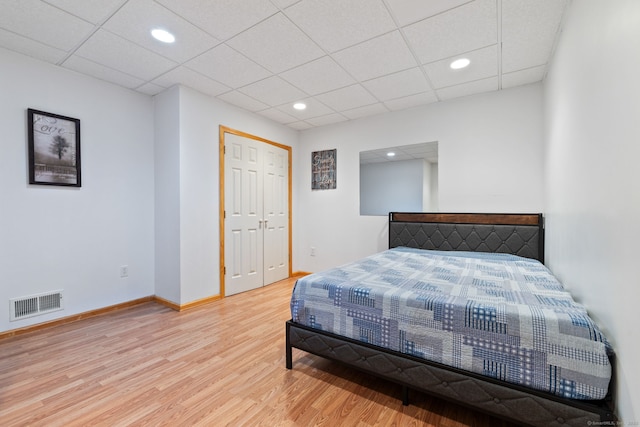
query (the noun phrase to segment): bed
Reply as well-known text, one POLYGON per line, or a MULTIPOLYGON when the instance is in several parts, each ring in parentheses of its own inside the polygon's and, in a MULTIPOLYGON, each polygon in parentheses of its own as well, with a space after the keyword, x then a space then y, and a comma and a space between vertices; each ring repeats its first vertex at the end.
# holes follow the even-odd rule
POLYGON ((581 305, 576 303, 544 266, 544 225, 542 214, 394 213, 389 214, 389 250, 336 268, 303 277, 296 282, 291 299, 292 319, 286 322, 286 367, 292 370, 292 347, 333 360, 402 385, 402 402, 408 405, 410 389, 453 401, 523 425, 539 426, 586 425, 615 421, 613 394, 613 350, 581 305))

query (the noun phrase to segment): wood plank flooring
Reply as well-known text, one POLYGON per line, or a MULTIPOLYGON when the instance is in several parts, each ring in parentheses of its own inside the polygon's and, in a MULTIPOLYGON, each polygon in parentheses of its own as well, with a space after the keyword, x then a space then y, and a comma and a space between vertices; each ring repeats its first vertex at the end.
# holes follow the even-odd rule
POLYGON ((289 317, 289 298, 294 279, 288 279, 255 291, 251 291, 179 313, 152 302, 86 319, 0 340, 0 426, 11 426, 301 426, 489 426, 510 427, 509 423, 411 391, 412 405, 402 406, 400 387, 295 349, 293 355, 293 371, 285 368, 285 322, 289 317))

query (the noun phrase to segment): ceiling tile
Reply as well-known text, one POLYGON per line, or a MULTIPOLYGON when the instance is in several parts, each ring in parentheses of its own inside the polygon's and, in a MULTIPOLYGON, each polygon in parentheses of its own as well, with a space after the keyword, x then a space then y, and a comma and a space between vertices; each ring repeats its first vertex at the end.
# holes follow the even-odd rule
POLYGON ((63 65, 66 68, 82 73, 91 75, 100 79, 114 83, 124 87, 133 89, 143 84, 144 80, 138 78, 119 71, 115 70, 81 57, 75 55, 68 58, 63 65))
POLYGON ((274 76, 269 78, 262 80, 239 89, 239 91, 270 106, 278 106, 288 102, 296 101, 305 98, 306 94, 277 76, 274 76))
POLYGON ((398 147, 398 149, 406 153, 413 155, 417 157, 424 157, 428 155, 437 154, 438 150, 438 146, 437 142, 433 142, 429 143, 423 143, 407 145, 398 147))
POLYGON ((569 0, 167 0, 0 0, 0 48, 5 48, 152 96, 175 84, 188 86, 242 109, 268 116, 295 129, 303 129, 378 113, 385 110, 399 110, 466 95, 533 83, 544 78, 569 0), (161 25, 175 33, 178 41, 172 45, 159 44, 148 36, 150 25, 161 25), (470 68, 455 73, 448 69, 448 59, 467 54, 473 61, 470 68), (304 99, 310 107, 301 112, 291 110, 291 103, 304 99))
POLYGON ((262 110, 269 108, 269 106, 240 92, 236 91, 231 91, 218 96, 217 98, 225 102, 236 106, 249 111, 254 112, 262 110))
POLYGON ((152 83, 154 83, 161 86, 168 87, 178 84, 184 85, 208 95, 212 96, 216 96, 226 92, 230 91, 230 88, 197 72, 182 66, 172 70, 153 80, 152 83))
POLYGON ((286 9, 285 13, 293 22, 312 38, 322 47, 329 52, 333 52, 388 32, 395 29, 395 24, 381 0, 304 0, 286 9))
POLYGON ((359 84, 351 86, 316 96, 320 101, 337 111, 342 111, 359 107, 375 103, 377 100, 359 84))
POLYGON ((308 119, 305 121, 312 124, 315 126, 322 126, 342 122, 349 120, 345 116, 336 113, 334 114, 308 119))
POLYGON ((298 121, 300 122, 289 123, 287 126, 293 129, 298 130, 304 130, 309 129, 314 127, 314 126, 302 121, 298 121))
POLYGON ((413 24, 404 28, 404 34, 422 64, 428 63, 457 55, 464 52, 474 50, 497 43, 497 13, 495 0, 476 0, 463 6, 413 24))
POLYGON ((437 96, 442 100, 450 99, 498 90, 498 78, 495 77, 490 78, 467 83, 436 90, 437 96))
POLYGON ((34 58, 55 64, 61 61, 67 54, 65 51, 48 46, 44 44, 14 33, 1 29, 0 30, 0 45, 6 48, 34 58))
POLYGON ((414 67, 418 65, 415 60, 411 52, 404 41, 399 31, 394 31, 333 54, 334 59, 358 80, 366 80, 414 67))
POLYGON ((377 103, 371 105, 360 107, 353 109, 340 112, 350 119, 355 119, 368 116, 380 114, 390 111, 381 103, 377 103))
POLYGON ((314 95, 354 84, 356 81, 341 67, 332 59, 328 55, 283 73, 282 72, 281 77, 310 95, 314 95))
POLYGON ((283 111, 289 115, 294 116, 298 120, 303 120, 314 117, 322 116, 334 113, 331 109, 317 100, 312 98, 298 100, 301 102, 305 103, 307 107, 303 110, 295 110, 291 104, 286 104, 279 107, 279 110, 283 111))
POLYGON ((462 69, 454 70, 450 68, 450 63, 455 57, 431 63, 424 66, 426 72, 433 85, 436 89, 486 78, 498 75, 498 57, 497 44, 489 47, 478 50, 462 55, 471 61, 470 65, 462 69))
POLYGON ((76 0, 43 0, 46 2, 94 24, 98 24, 103 22, 109 17, 128 0, 84 0, 80 1, 76 0))
POLYGON ((275 73, 282 72, 318 58, 323 55, 322 50, 310 39, 289 21, 283 14, 279 13, 247 30, 227 42, 227 44, 269 70, 275 73), (264 43, 266 39, 270 43, 264 43))
POLYGON ((258 114, 262 115, 270 119, 280 123, 285 124, 292 123, 300 120, 278 109, 274 108, 270 108, 259 112, 258 114))
POLYGON ((269 71, 234 50, 225 44, 221 44, 185 64, 188 67, 221 82, 230 87, 237 88, 268 77, 272 74, 269 71))
POLYGON ((190 59, 211 48, 220 42, 197 27, 181 18, 164 7, 151 0, 130 0, 104 24, 103 28, 143 47, 178 62, 182 62, 190 59), (175 43, 163 43, 153 38, 150 31, 156 28, 160 28, 171 32, 176 38, 175 43))
POLYGON ((526 0, 512 0, 502 3, 502 32, 503 44, 502 49, 503 71, 508 72, 546 64, 552 51, 554 42, 557 36, 563 13, 567 4, 567 0, 538 0, 534 3, 526 0))
POLYGON ((375 79, 363 82, 363 84, 378 100, 383 101, 415 94, 431 90, 422 71, 418 66, 410 69, 375 79))
POLYGON ((415 144, 414 147, 427 146, 434 144, 436 146, 435 151, 423 152, 417 152, 411 153, 403 147, 393 147, 393 151, 396 156, 391 157, 386 154, 390 151, 389 149, 377 150, 373 150, 364 152, 360 152, 360 164, 371 164, 392 162, 406 160, 417 160, 421 159, 433 164, 437 164, 438 162, 437 141, 436 143, 427 143, 415 144))
POLYGON ((360 152, 360 163, 376 163, 403 160, 422 159, 430 162, 431 163, 438 163, 438 142, 425 142, 421 143, 402 146, 396 146, 391 150, 387 148, 376 150, 371 150, 363 152, 360 152), (386 154, 391 151, 395 152, 395 156, 391 157, 386 154))
POLYGON ((369 151, 364 152, 360 151, 359 156, 360 160, 371 160, 376 159, 381 157, 381 153, 379 152, 382 150, 371 150, 369 151))
POLYGON ((434 92, 426 92, 418 94, 395 99, 384 102, 385 106, 389 109, 393 111, 401 110, 411 108, 422 105, 433 103, 439 101, 434 92))
POLYGON ((147 83, 137 88, 136 87, 136 91, 147 94, 152 96, 160 93, 166 89, 160 86, 156 85, 152 83, 147 83))
POLYGON ((279 11, 269 0, 212 0, 155 0, 158 2, 220 40, 224 41, 260 22, 279 11))
POLYGON ((503 73, 502 80, 502 88, 508 88, 532 83, 540 81, 544 78, 544 74, 546 70, 546 66, 540 66, 527 69, 504 74, 503 73))
POLYGON ((150 80, 178 65, 172 61, 109 32, 105 30, 99 30, 82 45, 76 52, 77 55, 109 67, 145 80, 150 80))
POLYGON ((395 155, 393 156, 391 161, 403 161, 414 160, 415 158, 410 155, 407 154, 402 152, 395 152, 395 155))
POLYGON ((2 8, 10 9, 11 13, 0 12, 0 28, 31 39, 40 41, 50 46, 69 52, 94 30, 94 25, 39 0, 2 0, 2 8))
POLYGON ((272 0, 272 1, 276 6, 281 8, 283 9, 288 7, 302 0, 272 0))
POLYGON ((472 1, 472 0, 391 0, 386 0, 401 27, 402 26, 436 15, 472 1))
POLYGON ((361 164, 368 164, 383 163, 388 161, 388 160, 379 156, 374 157, 376 158, 363 159, 361 156, 361 164))

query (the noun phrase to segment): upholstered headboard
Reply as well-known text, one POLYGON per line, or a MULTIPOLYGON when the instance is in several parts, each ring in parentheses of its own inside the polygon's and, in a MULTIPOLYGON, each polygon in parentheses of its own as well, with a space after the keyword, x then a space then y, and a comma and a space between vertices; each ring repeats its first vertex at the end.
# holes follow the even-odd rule
POLYGON ((413 213, 391 212, 389 216, 389 248, 404 246, 423 249, 508 253, 538 260, 544 263, 544 226, 542 214, 500 214, 482 213, 478 214, 460 213, 413 213))

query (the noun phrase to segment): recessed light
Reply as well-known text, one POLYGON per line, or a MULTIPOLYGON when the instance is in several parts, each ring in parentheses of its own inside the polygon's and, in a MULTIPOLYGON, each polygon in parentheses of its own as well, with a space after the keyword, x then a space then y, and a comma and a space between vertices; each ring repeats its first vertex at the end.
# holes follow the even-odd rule
POLYGON ((455 70, 460 69, 467 67, 470 63, 470 60, 467 58, 462 58, 455 60, 450 64, 450 68, 455 70))
POLYGON ((162 42, 167 43, 173 43, 175 40, 175 36, 169 32, 165 30, 161 29, 153 29, 151 32, 152 36, 156 39, 162 42))
POLYGON ((293 106, 294 109, 298 110, 302 110, 306 109, 306 104, 299 102, 300 103, 295 103, 293 106))
POLYGON ((387 155, 389 157, 393 157, 395 156, 395 152, 388 152, 387 155))

